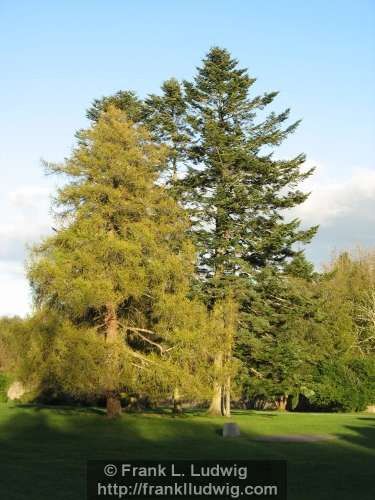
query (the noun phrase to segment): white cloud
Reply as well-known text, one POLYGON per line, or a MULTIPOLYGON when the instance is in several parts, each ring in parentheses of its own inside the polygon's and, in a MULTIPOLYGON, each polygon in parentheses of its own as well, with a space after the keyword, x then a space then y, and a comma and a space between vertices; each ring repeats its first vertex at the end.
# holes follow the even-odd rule
POLYGON ((24 264, 27 246, 38 241, 44 235, 50 233, 52 220, 49 209, 50 203, 50 189, 42 186, 29 185, 31 186, 22 186, 4 195, 1 200, 0 207, 2 214, 0 226, 0 316, 17 314, 24 315, 30 311, 30 292, 24 272, 24 264))
POLYGON ((375 224, 375 169, 353 169, 350 175, 341 180, 329 178, 326 169, 319 168, 313 178, 306 182, 306 190, 311 191, 311 195, 304 204, 294 209, 292 215, 300 218, 304 227, 318 224, 320 227, 317 235, 307 249, 308 256, 318 264, 328 260, 335 250, 350 249, 357 245, 368 246, 375 246, 375 233, 373 229, 375 224))
POLYGON ((31 296, 30 291, 23 267, 18 261, 9 261, 5 263, 0 261, 0 281, 1 285, 0 294, 0 316, 5 315, 12 316, 17 315, 24 316, 30 312, 31 308, 31 296))
POLYGON ((310 196, 305 203, 296 209, 294 213, 299 216, 302 220, 308 224, 314 224, 318 223, 322 226, 332 226, 337 219, 344 218, 351 216, 355 213, 359 216, 369 217, 375 219, 375 170, 363 169, 359 169, 352 173, 351 178, 341 181, 332 181, 321 179, 319 185, 315 182, 307 188, 312 191, 310 196))
POLYGON ((8 198, 11 204, 16 207, 22 209, 29 209, 34 210, 40 208, 40 202, 49 199, 50 191, 47 187, 41 186, 23 186, 13 191, 8 194, 8 198))
POLYGON ((51 229, 51 217, 49 209, 50 203, 50 190, 44 187, 34 186, 24 186, 6 194, 2 202, 1 207, 3 215, 2 222, 0 222, 0 260, 22 260, 25 256, 26 245, 35 242, 43 235, 48 233, 51 229))

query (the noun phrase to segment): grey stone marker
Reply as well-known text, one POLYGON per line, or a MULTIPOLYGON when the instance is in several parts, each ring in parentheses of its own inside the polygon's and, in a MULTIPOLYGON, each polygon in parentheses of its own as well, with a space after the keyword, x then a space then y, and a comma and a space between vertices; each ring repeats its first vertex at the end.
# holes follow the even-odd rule
POLYGON ((237 423, 225 423, 223 429, 223 437, 236 437, 240 436, 240 429, 237 423))

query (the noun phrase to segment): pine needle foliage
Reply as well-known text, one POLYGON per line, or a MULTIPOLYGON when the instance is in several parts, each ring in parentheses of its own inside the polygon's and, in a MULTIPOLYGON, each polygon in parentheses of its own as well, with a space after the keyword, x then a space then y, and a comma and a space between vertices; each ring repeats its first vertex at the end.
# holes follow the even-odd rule
MULTIPOLYGON (((96 387, 110 398, 118 400, 121 390, 139 389, 139 384, 157 384, 161 394, 175 383, 175 372, 179 370, 169 354, 176 347, 175 340, 180 339, 179 348, 183 350, 183 318, 187 317, 189 305, 187 294, 194 267, 195 250, 187 238, 188 220, 184 212, 158 181, 166 163, 167 147, 155 144, 146 129, 129 121, 124 113, 110 106, 92 127, 80 133, 79 144, 70 158, 61 164, 45 164, 48 172, 65 175, 67 182, 58 191, 55 201, 58 228, 56 233, 34 248, 30 258, 28 272, 37 308, 55 311, 79 329, 67 335, 67 354, 90 352, 98 357, 82 364, 80 355, 75 358, 76 365, 81 367, 86 376, 80 377, 76 372, 82 390, 93 391, 92 376, 97 379, 96 387), (88 342, 86 349, 81 342, 88 342), (177 329, 181 336, 175 335, 177 329)), ((185 379, 189 378, 191 371, 185 373, 185 379)))

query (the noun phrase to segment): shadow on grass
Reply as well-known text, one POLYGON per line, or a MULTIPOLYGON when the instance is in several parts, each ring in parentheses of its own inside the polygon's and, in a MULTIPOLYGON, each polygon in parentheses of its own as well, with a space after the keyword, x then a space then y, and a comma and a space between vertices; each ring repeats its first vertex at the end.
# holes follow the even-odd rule
MULTIPOLYGON (((352 434, 342 434, 337 441, 328 443, 262 443, 252 440, 256 432, 244 431, 241 437, 224 439, 221 435, 222 425, 227 420, 219 418, 204 418, 204 412, 189 412, 182 417, 172 418, 171 414, 146 412, 141 414, 126 414, 120 419, 112 421, 105 418, 103 410, 94 408, 47 407, 22 405, 0 408, 0 498, 11 500, 83 500, 85 496, 85 469, 87 459, 119 460, 144 459, 278 459, 287 460, 289 473, 289 500, 351 500, 355 498, 363 500, 373 500, 373 463, 370 450, 374 445, 374 419, 358 417, 359 425, 346 425, 352 434)), ((251 430, 251 419, 267 416, 261 413, 241 411, 235 411, 234 416, 241 427, 241 418, 246 419, 246 428, 251 430)), ((278 419, 271 419, 272 424, 276 434, 278 419)))
POLYGON ((57 414, 63 415, 82 414, 93 414, 105 416, 107 411, 103 408, 77 406, 71 407, 73 406, 58 405, 49 405, 35 404, 31 403, 29 404, 16 404, 9 407, 15 409, 20 408, 27 409, 31 409, 37 412, 45 410, 51 410, 57 414))
POLYGON ((77 408, 28 405, 8 406, 5 416, 0 408, 0 499, 13 500, 83 500, 85 496, 86 463, 88 459, 120 459, 129 457, 136 453, 137 447, 143 449, 142 438, 137 431, 137 427, 131 422, 127 429, 122 429, 122 421, 111 421, 106 418, 104 410, 92 408, 77 408))
MULTIPOLYGON (((371 417, 356 417, 358 421, 366 422, 367 425, 355 426, 349 425, 345 425, 345 428, 353 432, 350 434, 338 434, 337 438, 338 437, 343 440, 343 442, 347 443, 364 448, 364 449, 368 449, 373 456, 373 465, 375 470, 375 418, 371 417)), ((375 497, 375 481, 374 483, 374 499, 375 497)))

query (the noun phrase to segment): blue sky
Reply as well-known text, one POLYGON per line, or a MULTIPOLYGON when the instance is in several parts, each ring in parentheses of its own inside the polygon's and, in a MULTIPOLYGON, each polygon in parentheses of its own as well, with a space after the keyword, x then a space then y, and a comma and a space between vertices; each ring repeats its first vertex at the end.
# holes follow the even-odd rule
POLYGON ((279 90, 280 94, 273 107, 276 111, 291 106, 293 119, 303 118, 300 128, 279 151, 285 156, 306 152, 309 164, 317 164, 317 173, 305 186, 313 192, 309 201, 296 212, 306 223, 321 223, 321 232, 307 252, 317 265, 329 259, 333 250, 360 244, 374 245, 375 163, 375 3, 371 1, 302 1, 198 0, 113 1, 83 0, 58 2, 48 1, 0 1, 0 113, 0 207, 2 215, 0 225, 0 314, 27 313, 30 294, 22 271, 26 244, 36 240, 50 228, 47 200, 55 181, 44 177, 39 159, 60 160, 69 153, 74 143, 74 130, 86 125, 85 110, 93 99, 123 89, 135 89, 141 96, 157 91, 162 81, 171 76, 190 78, 207 50, 214 45, 226 47, 258 79, 254 87, 256 92, 279 90))

